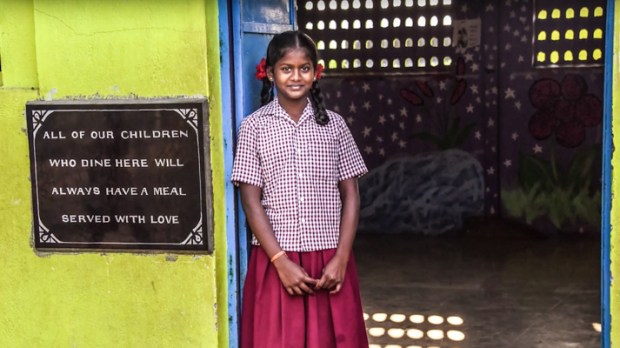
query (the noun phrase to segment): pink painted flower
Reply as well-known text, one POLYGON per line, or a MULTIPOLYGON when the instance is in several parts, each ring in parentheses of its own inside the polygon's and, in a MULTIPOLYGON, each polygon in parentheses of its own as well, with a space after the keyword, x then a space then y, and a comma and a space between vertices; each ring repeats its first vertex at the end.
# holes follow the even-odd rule
POLYGON ((599 98, 591 94, 586 94, 588 87, 586 81, 582 76, 574 74, 567 74, 561 82, 548 78, 541 79, 533 83, 529 91, 530 102, 538 109, 529 119, 529 130, 531 135, 538 140, 548 139, 555 132, 555 139, 558 144, 567 148, 573 148, 582 144, 586 136, 585 128, 593 127, 599 125, 602 120, 602 103, 599 98))

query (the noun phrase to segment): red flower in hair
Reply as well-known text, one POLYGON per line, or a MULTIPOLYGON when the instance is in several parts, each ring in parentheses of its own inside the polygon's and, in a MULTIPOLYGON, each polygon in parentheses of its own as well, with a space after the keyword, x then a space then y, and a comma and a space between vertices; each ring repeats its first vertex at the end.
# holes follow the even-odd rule
POLYGON ((317 80, 321 79, 322 73, 324 71, 324 67, 323 65, 319 63, 316 68, 316 78, 317 80))
POLYGON ((266 64, 266 59, 264 58, 263 57, 258 65, 256 65, 256 73, 255 75, 258 80, 262 80, 266 78, 267 77, 266 64))

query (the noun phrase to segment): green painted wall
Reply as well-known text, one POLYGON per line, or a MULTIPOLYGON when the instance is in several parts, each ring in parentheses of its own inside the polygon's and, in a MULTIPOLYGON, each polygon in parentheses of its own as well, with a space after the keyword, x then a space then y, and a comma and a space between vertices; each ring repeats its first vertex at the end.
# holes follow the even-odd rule
POLYGON ((0 54, 2 59, 3 81, 5 86, 18 87, 38 87, 36 64, 34 34, 34 12, 32 0, 0 0, 0 54))
POLYGON ((0 347, 225 347, 228 339, 225 248, 223 185, 223 165, 219 87, 219 55, 216 2, 207 0, 150 1, 0 0, 0 45, 3 85, 0 89, 0 150, 2 154, 0 181, 0 314, 0 347), (215 220, 215 253, 211 255, 181 255, 121 253, 61 253, 38 255, 32 248, 31 234, 32 222, 29 173, 28 145, 23 114, 26 101, 38 99, 166 97, 167 96, 204 96, 210 99, 210 134, 215 220))
MULTIPOLYGON (((612 166, 611 183, 612 197, 610 217, 611 217, 611 239, 610 243, 611 247, 610 255, 611 261, 611 272, 612 276, 610 293, 611 331, 611 341, 613 347, 620 346, 620 287, 614 279, 613 275, 620 276, 620 236, 619 232, 620 224, 620 157, 619 151, 615 150, 612 156, 612 166)), ((614 80, 612 91, 613 95, 612 106, 612 134, 620 134, 620 91, 617 87, 618 79, 620 76, 619 52, 620 46, 620 5, 615 3, 614 24, 613 71, 614 80)), ((613 136, 613 147, 620 150, 620 138, 613 136)))

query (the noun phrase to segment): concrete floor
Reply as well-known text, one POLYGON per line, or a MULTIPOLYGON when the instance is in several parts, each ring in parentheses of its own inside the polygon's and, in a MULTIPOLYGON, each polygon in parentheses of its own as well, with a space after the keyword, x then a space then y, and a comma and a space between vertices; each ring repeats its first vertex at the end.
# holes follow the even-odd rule
POLYGON ((355 252, 360 278, 364 310, 368 317, 366 321, 371 348, 532 348, 553 347, 588 348, 600 347, 600 335, 594 328, 600 321, 600 281, 600 239, 596 237, 545 237, 512 225, 496 221, 470 222, 463 231, 439 237, 369 233, 359 232, 355 246, 355 252))

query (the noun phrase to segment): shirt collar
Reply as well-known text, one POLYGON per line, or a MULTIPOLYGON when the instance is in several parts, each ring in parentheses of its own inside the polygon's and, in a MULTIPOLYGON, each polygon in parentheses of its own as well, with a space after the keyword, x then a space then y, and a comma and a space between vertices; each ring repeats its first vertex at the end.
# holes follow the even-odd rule
MULTIPOLYGON (((278 101, 277 95, 269 105, 267 111, 271 114, 280 117, 288 119, 290 122, 295 123, 291 118, 289 114, 282 108, 278 101)), ((312 103, 309 97, 307 103, 297 124, 301 124, 309 118, 314 117, 314 111, 312 103)))

